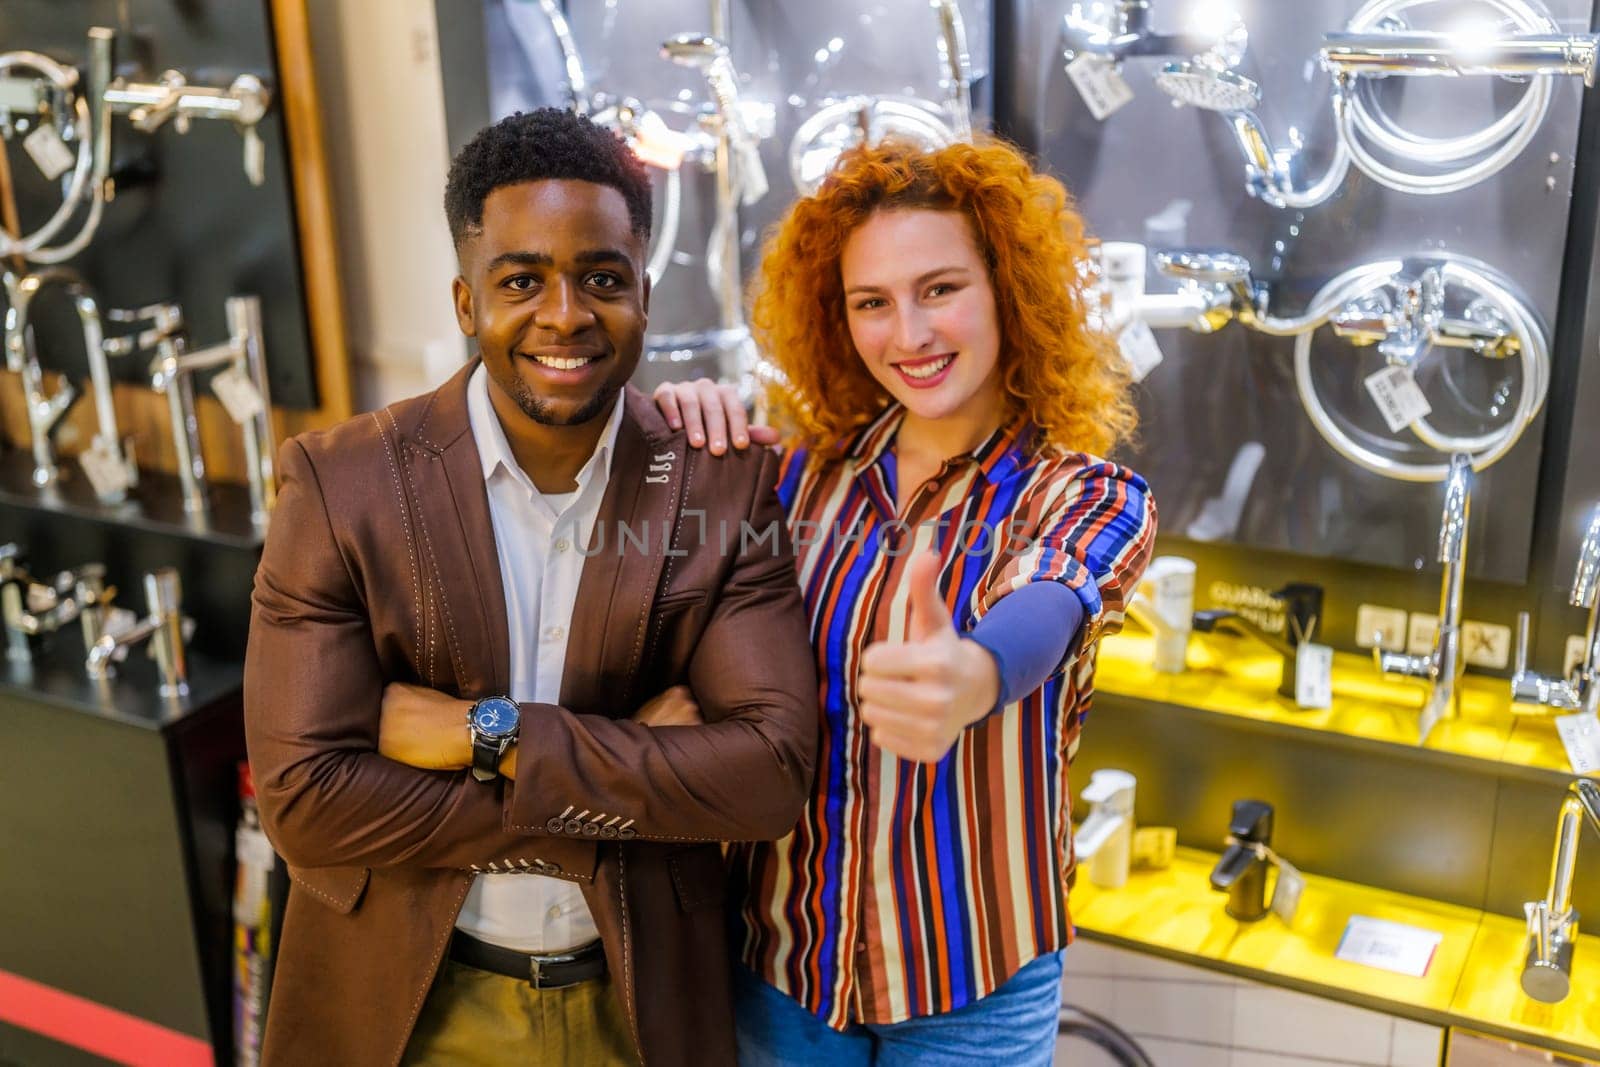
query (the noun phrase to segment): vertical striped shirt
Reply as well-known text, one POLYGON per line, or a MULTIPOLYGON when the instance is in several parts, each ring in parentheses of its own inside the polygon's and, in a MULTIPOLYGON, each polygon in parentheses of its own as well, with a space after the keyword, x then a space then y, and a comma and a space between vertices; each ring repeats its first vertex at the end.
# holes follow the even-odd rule
POLYGON ((1072 940, 1066 900, 1073 867, 1067 772, 1092 695, 1095 640, 1116 630, 1153 547, 1156 511, 1145 481, 1130 469, 1054 448, 1029 456, 1030 425, 1017 418, 974 451, 951 459, 897 511, 893 444, 905 410, 894 404, 835 453, 815 456, 799 449, 786 456, 780 479, 820 671, 821 744, 813 793, 795 830, 781 841, 737 845, 733 865, 745 880, 742 958, 756 973, 838 1029, 854 1022, 883 1024, 956 1009, 995 990, 1027 962, 1072 940), (940 587, 959 632, 969 630, 1002 596, 1031 582, 1055 580, 1074 590, 1085 607, 1082 639, 1043 684, 970 726, 938 764, 908 763, 876 747, 860 720, 855 688, 859 657, 872 642, 905 639, 910 605, 903 572, 914 555, 931 548, 942 560, 940 587))

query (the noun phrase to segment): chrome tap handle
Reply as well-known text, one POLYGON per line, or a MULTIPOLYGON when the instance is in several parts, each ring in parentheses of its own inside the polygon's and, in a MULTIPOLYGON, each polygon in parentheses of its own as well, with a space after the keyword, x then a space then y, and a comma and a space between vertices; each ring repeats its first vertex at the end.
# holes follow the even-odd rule
POLYGON ((1413 655, 1405 653, 1388 651, 1374 646, 1373 653, 1376 668, 1381 675, 1428 679, 1434 675, 1433 657, 1413 655))
POLYGON ((1515 647, 1513 680, 1527 674, 1528 648, 1530 625, 1530 614, 1526 611, 1519 611, 1517 618, 1516 640, 1515 647))
POLYGON ((1527 669, 1530 617, 1527 611, 1518 614, 1514 672, 1510 680, 1513 712, 1519 713, 1518 705, 1530 706, 1536 712, 1546 708, 1572 710, 1579 707, 1580 701, 1577 688, 1569 680, 1554 678, 1527 669))
POLYGON ((161 695, 180 698, 188 693, 185 645, 181 609, 181 586, 177 571, 172 568, 164 568, 145 576, 144 583, 150 618, 156 627, 151 637, 151 650, 160 668, 162 677, 161 695))
MULTIPOLYGON (((181 72, 168 69, 161 77, 159 88, 164 91, 156 100, 133 107, 129 112, 129 119, 136 128, 143 132, 150 133, 155 131, 177 114, 187 81, 181 72)), ((179 132, 185 132, 180 126, 179 132)))
POLYGON ((1600 587, 1600 505, 1591 514, 1590 521, 1580 547, 1580 554, 1569 597, 1569 605, 1591 609, 1595 608, 1597 587, 1600 587))

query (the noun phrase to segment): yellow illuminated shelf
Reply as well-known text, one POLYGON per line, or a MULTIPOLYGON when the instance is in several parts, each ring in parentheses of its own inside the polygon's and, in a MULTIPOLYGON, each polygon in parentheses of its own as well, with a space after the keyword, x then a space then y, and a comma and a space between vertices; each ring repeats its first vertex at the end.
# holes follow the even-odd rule
MULTIPOLYGON (((1101 641, 1095 685, 1101 692, 1182 706, 1241 718, 1416 748, 1419 740, 1419 712, 1426 694, 1423 685, 1379 677, 1370 658, 1341 652, 1334 656, 1332 707, 1305 711, 1277 693, 1282 662, 1279 656, 1241 639, 1193 637, 1189 643, 1188 670, 1181 674, 1160 674, 1152 668, 1153 638, 1140 632, 1123 632, 1101 641)), ((1508 684, 1505 679, 1467 674, 1461 681, 1461 717, 1439 722, 1422 748, 1463 757, 1567 774, 1571 770, 1551 717, 1512 714, 1508 684)))
POLYGON ((1124 945, 1155 950, 1162 955, 1440 1025, 1459 1025, 1586 1056, 1600 1052, 1600 937, 1582 936, 1576 950, 1571 995, 1560 1005, 1542 1005, 1523 995, 1519 983, 1526 928, 1514 919, 1310 874, 1292 928, 1273 915, 1255 923, 1241 923, 1225 915, 1225 894, 1211 890, 1208 878, 1217 856, 1184 847, 1166 871, 1135 872, 1122 890, 1101 889, 1081 874, 1071 896, 1072 919, 1081 933, 1124 945), (1424 977, 1413 978, 1338 959, 1333 955, 1353 914, 1434 930, 1444 937, 1424 977))

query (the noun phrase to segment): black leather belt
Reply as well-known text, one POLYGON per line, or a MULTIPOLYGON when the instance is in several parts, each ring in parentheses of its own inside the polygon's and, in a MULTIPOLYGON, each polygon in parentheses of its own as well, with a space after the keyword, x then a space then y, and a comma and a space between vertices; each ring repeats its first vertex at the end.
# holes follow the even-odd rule
POLYGON ((561 988, 603 976, 607 969, 602 943, 598 940, 570 952, 557 954, 530 954, 490 944, 457 930, 453 935, 449 953, 451 960, 482 970, 525 981, 539 989, 561 988))

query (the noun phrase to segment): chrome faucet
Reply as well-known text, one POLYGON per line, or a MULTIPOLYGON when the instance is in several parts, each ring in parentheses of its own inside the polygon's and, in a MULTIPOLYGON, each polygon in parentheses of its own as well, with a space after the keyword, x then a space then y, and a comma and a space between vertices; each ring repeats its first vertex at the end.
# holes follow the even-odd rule
MULTIPOLYGON (((22 563, 21 547, 14 543, 0 544, 0 611, 8 618, 13 595, 18 597, 17 606, 21 607, 20 595, 32 581, 22 563)), ((5 626, 7 637, 7 658, 14 663, 27 663, 31 658, 27 634, 13 627, 7 622, 5 626)))
POLYGON ((46 583, 28 578, 25 572, 18 572, 15 580, 7 581, 0 589, 0 609, 8 635, 8 658, 15 662, 27 663, 32 659, 27 639, 58 630, 80 618, 85 608, 83 593, 105 598, 104 567, 100 564, 91 564, 61 573, 46 583))
POLYGON ((253 414, 238 420, 243 437, 254 525, 264 530, 275 500, 269 388, 265 370, 260 304, 257 297, 230 297, 225 304, 230 335, 228 340, 203 349, 188 350, 181 308, 174 304, 155 305, 139 313, 155 321, 156 355, 149 368, 153 388, 166 396, 185 511, 195 516, 207 513, 206 474, 194 397, 193 374, 202 370, 225 367, 246 379, 256 395, 253 414))
POLYGON ((1438 558, 1443 570, 1437 630, 1432 651, 1427 656, 1390 652, 1374 646, 1374 656, 1379 672, 1386 676, 1401 676, 1426 680, 1430 689, 1419 719, 1419 743, 1425 741, 1438 721, 1459 716, 1460 704, 1459 681, 1465 667, 1461 651, 1462 598, 1468 522, 1473 474, 1469 457, 1459 453, 1452 456, 1445 482, 1445 498, 1439 538, 1438 558))
POLYGON ((1134 56, 1189 56, 1207 52, 1217 45, 1222 34, 1183 33, 1163 34, 1154 32, 1150 25, 1150 0, 1118 0, 1114 19, 1098 19, 1084 13, 1081 4, 1074 4, 1063 19, 1064 55, 1069 61, 1083 54, 1095 55, 1109 62, 1118 62, 1134 56))
POLYGON ((65 382, 54 400, 40 396, 41 377, 31 331, 32 304, 39 293, 53 285, 64 289, 71 298, 80 323, 89 368, 97 422, 93 446, 108 464, 105 474, 95 481, 95 492, 104 503, 117 503, 125 499, 127 489, 136 484, 138 474, 130 443, 122 439, 117 424, 108 357, 116 352, 116 342, 108 344, 104 337, 102 314, 97 300, 84 278, 67 268, 50 268, 18 278, 8 272, 3 278, 9 303, 5 324, 5 341, 9 367, 22 371, 29 394, 30 427, 35 455, 34 483, 43 487, 55 479, 55 459, 50 441, 51 432, 70 407, 76 394, 65 382))
POLYGON ((1570 992, 1573 955, 1578 935, 1578 914, 1571 903, 1579 837, 1584 817, 1600 833, 1600 786, 1588 779, 1579 779, 1572 782, 1560 809, 1549 887, 1545 899, 1524 904, 1528 925, 1527 951, 1521 978, 1522 989, 1532 999, 1546 1003, 1560 1003, 1570 992))
POLYGON ((1511 680, 1513 711, 1518 705, 1584 712, 1594 717, 1600 708, 1600 630, 1596 595, 1600 582, 1600 505, 1592 513, 1581 545, 1578 563, 1569 594, 1569 605, 1589 609, 1584 644, 1584 657, 1566 678, 1554 678, 1527 669, 1529 612, 1519 612, 1514 675, 1511 680))
POLYGON ((37 277, 32 275, 20 278, 7 270, 0 278, 6 290, 8 306, 4 322, 6 369, 21 376, 34 463, 32 480, 35 487, 43 488, 54 485, 60 477, 52 436, 78 396, 76 388, 64 376, 53 394, 46 392, 32 333, 26 322, 27 306, 39 287, 36 282, 30 287, 24 284, 37 277))
POLYGON ((113 673, 113 663, 121 649, 148 639, 150 655, 157 661, 162 679, 160 690, 162 696, 172 698, 187 696, 188 690, 187 680, 185 620, 181 612, 181 586, 177 570, 164 568, 145 576, 144 583, 148 612, 147 616, 134 625, 115 634, 103 633, 89 649, 85 667, 91 677, 104 680, 113 673))

